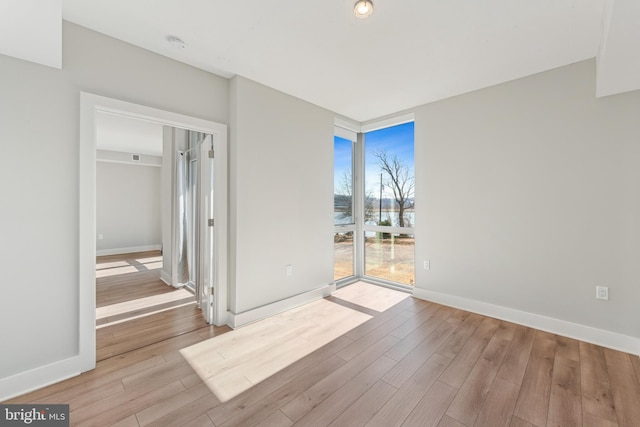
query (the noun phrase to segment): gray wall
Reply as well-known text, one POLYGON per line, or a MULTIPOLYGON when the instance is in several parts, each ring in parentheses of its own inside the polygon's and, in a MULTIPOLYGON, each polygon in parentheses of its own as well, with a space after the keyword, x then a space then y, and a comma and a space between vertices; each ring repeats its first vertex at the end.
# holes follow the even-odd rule
POLYGON ((231 312, 238 313, 327 285, 333 281, 332 209, 333 197, 333 113, 241 77, 235 77, 231 82, 230 207, 230 275, 231 285, 230 294, 231 312), (293 265, 293 277, 286 277, 285 266, 293 265))
POLYGON ((103 240, 97 240, 97 252, 126 253, 141 247, 161 247, 162 243, 161 216, 161 167, 106 162, 98 161, 96 172, 96 231, 98 235, 103 235, 103 240))
POLYGON ((73 356, 78 354, 78 238, 78 180, 79 108, 80 90, 227 124, 229 81, 224 79, 66 22, 63 26, 63 71, 0 55, 0 139, 3 151, 0 161, 0 180, 2 187, 3 206, 0 210, 0 250, 3 275, 0 308, 2 347, 0 354, 0 379, 73 356))
POLYGON ((551 317, 636 337, 640 334, 640 91, 599 99, 595 98, 595 63, 587 61, 424 106, 416 109, 416 243, 417 287, 551 317), (595 285, 610 286, 609 302, 595 300, 595 285), (431 259, 431 270, 422 270, 423 259, 431 259))

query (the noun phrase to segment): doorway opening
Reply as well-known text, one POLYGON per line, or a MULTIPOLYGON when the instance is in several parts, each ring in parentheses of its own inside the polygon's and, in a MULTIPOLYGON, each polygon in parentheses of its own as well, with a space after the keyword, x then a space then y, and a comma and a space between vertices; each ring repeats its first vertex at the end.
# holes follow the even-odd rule
POLYGON ((97 241, 96 278, 96 340, 98 361, 200 329, 212 322, 212 307, 209 299, 195 297, 202 293, 203 282, 212 283, 202 265, 201 257, 213 257, 212 250, 199 246, 200 241, 212 243, 211 232, 202 224, 201 214, 213 218, 211 210, 201 198, 212 200, 213 175, 200 176, 201 169, 212 170, 203 163, 214 161, 201 155, 203 143, 206 152, 213 149, 211 135, 103 112, 97 112, 96 214, 97 241))
MULTIPOLYGON (((96 338, 96 327, 112 322, 112 328, 124 323, 123 305, 105 316, 104 309, 99 318, 96 309, 96 276, 115 277, 118 269, 135 268, 138 272, 162 269, 160 276, 164 282, 171 284, 170 293, 181 287, 173 278, 173 260, 168 273, 165 258, 168 251, 174 253, 175 233, 174 227, 167 231, 163 222, 161 247, 117 259, 102 259, 96 269, 96 243, 98 239, 96 224, 96 173, 98 116, 103 113, 161 125, 163 129, 189 129, 209 136, 208 145, 200 144, 201 148, 211 160, 211 166, 207 168, 204 163, 197 168, 209 174, 209 185, 200 188, 204 195, 208 195, 207 201, 199 204, 202 208, 208 207, 206 222, 217 225, 200 231, 198 239, 209 247, 222 249, 200 255, 206 262, 200 263, 211 272, 201 294, 207 296, 208 305, 204 308, 201 296, 193 297, 193 306, 201 305, 204 316, 200 315, 204 322, 219 325, 226 324, 227 304, 226 220, 227 181, 226 172, 227 133, 226 125, 140 105, 81 92, 80 195, 79 228, 80 268, 79 310, 80 314, 79 331, 79 371, 87 371, 95 367, 97 353, 96 338), (218 159, 208 155, 216 152, 218 159), (104 267, 110 263, 123 264, 104 267), (172 241, 166 244, 165 236, 172 241), (213 194, 217 200, 214 205, 213 194), (214 159, 217 165, 213 169, 214 159)), ((186 302, 186 294, 180 293, 152 306, 158 313, 150 313, 148 308, 133 309, 140 317, 131 320, 139 325, 155 316, 167 316, 166 312, 186 302)), ((175 203, 163 196, 160 210, 170 212, 173 220, 176 216, 175 203)), ((157 302, 165 292, 141 298, 150 297, 157 302)), ((178 157, 178 149, 172 151, 172 157, 178 157)), ((141 156, 137 153, 132 160, 139 161, 141 156)), ((173 184, 171 184, 171 194, 175 194, 173 184)), ((131 329, 120 326, 124 330, 131 333, 131 329)), ((186 291, 186 285, 180 290, 186 291)))

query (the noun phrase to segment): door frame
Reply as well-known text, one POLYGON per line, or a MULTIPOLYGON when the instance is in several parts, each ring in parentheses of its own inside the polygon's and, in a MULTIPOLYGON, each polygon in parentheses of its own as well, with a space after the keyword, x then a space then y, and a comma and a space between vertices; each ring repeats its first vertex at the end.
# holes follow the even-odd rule
POLYGON ((95 269, 96 247, 96 156, 97 112, 105 112, 210 134, 214 136, 214 146, 216 150, 216 161, 214 190, 216 195, 215 215, 216 219, 215 236, 215 246, 224 250, 217 250, 215 258, 217 291, 215 325, 227 324, 227 294, 228 290, 227 251, 227 178, 227 153, 228 149, 227 126, 219 123, 89 93, 81 92, 80 97, 79 189, 79 215, 78 219, 79 235, 79 314, 79 355, 81 372, 94 369, 96 364, 96 282, 95 269))

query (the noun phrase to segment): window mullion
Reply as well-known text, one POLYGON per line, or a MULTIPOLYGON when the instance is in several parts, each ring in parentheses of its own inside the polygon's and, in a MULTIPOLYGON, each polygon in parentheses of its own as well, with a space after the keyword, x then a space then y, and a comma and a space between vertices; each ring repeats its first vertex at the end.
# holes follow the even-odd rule
POLYGON ((356 243, 354 248, 355 252, 355 277, 364 277, 364 242, 363 238, 364 234, 363 228, 365 220, 364 217, 364 198, 365 190, 364 167, 364 134, 359 133, 354 144, 354 206, 357 219, 355 223, 356 228, 355 233, 356 238, 354 242, 356 243))

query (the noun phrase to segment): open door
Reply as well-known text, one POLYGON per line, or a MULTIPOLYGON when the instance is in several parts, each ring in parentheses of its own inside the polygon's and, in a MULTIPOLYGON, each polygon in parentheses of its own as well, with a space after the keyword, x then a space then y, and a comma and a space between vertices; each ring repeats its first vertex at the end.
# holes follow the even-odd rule
POLYGON ((206 135, 200 147, 200 154, 201 164, 199 170, 199 225, 200 231, 199 236, 199 249, 198 276, 196 282, 195 292, 196 298, 206 320, 209 324, 213 324, 215 320, 215 300, 216 296, 215 287, 216 269, 215 256, 215 233, 216 227, 214 213, 215 189, 215 159, 213 135, 206 135))
POLYGON ((172 261, 171 276, 171 285, 178 287, 185 287, 193 292, 195 301, 201 309, 205 319, 210 325, 215 323, 216 296, 214 291, 218 275, 216 269, 216 221, 214 213, 214 201, 216 197, 216 189, 214 160, 214 136, 196 131, 174 128, 169 133, 172 145, 175 149, 175 177, 172 182, 174 211, 173 227, 172 254, 165 254, 172 261))

